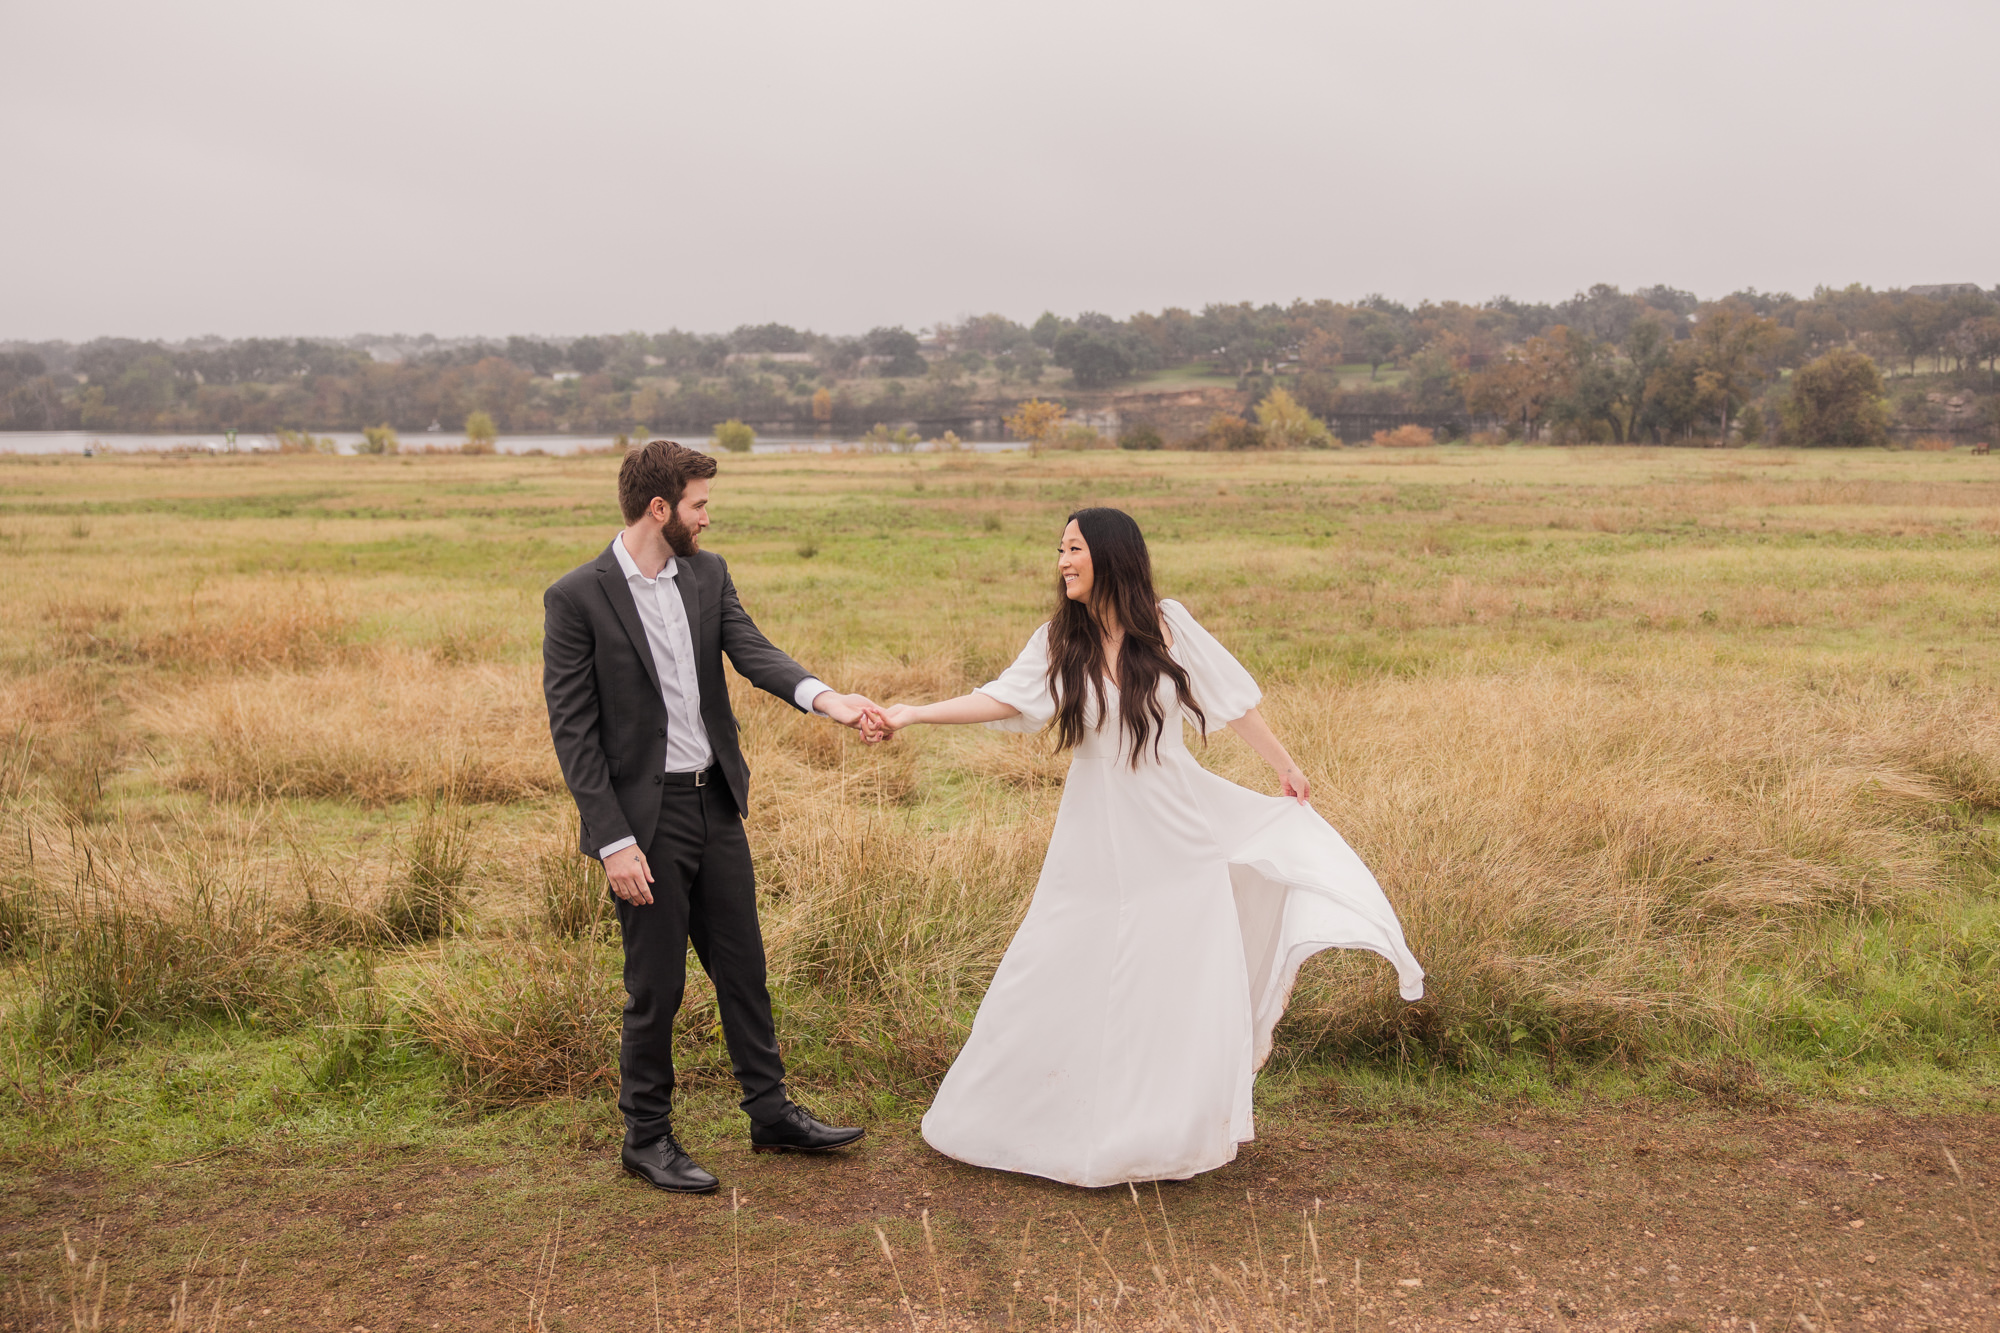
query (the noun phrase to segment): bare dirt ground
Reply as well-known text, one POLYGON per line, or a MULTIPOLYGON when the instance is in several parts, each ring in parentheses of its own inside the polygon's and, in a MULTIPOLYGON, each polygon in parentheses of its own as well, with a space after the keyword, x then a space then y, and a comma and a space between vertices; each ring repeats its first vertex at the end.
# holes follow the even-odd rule
POLYGON ((2000 1120, 1978 1115, 1921 1116, 1852 1110, 1769 1114, 1686 1107, 1340 1121, 1300 1104, 1269 1115, 1234 1165, 1190 1182, 1092 1192, 964 1167, 930 1153, 908 1121, 879 1124, 859 1149, 827 1160, 753 1155, 735 1132, 692 1145, 725 1185, 705 1200, 664 1196, 618 1174, 614 1146, 506 1150, 457 1158, 430 1150, 337 1157, 272 1150, 110 1173, 81 1162, 47 1174, 14 1173, 4 1186, 5 1328, 101 1326, 327 1330, 933 1327, 1010 1328, 1140 1327, 1548 1330, 2000 1329, 1991 1181, 2000 1171, 2000 1120))

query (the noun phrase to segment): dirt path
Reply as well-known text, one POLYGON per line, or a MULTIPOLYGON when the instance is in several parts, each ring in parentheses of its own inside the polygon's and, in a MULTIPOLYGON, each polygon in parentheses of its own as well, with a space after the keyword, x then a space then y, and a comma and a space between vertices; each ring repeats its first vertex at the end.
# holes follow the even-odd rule
POLYGON ((754 1157, 736 1134, 695 1145, 725 1187, 708 1200, 661 1196, 617 1174, 614 1150, 547 1150, 458 1159, 428 1151, 340 1158, 230 1155, 118 1175, 81 1169, 8 1180, 3 1229, 6 1328, 64 1328, 96 1298, 71 1296, 101 1223, 105 1327, 166 1327, 184 1289, 188 1327, 257 1328, 375 1332, 529 1326, 531 1301, 548 1329, 903 1327, 1043 1328, 1179 1326, 1571 1330, 2000 1329, 1992 1182, 2000 1173, 2000 1120, 1840 1111, 1773 1115, 1622 1109, 1582 1114, 1332 1123, 1293 1110, 1265 1116, 1262 1135, 1230 1168, 1154 1191, 1087 1191, 962 1167, 928 1152, 909 1123, 878 1125, 861 1150, 830 1160, 754 1157), (65 1229, 77 1248, 74 1265, 60 1254, 65 1229), (927 1209, 937 1262, 925 1250, 927 1209))

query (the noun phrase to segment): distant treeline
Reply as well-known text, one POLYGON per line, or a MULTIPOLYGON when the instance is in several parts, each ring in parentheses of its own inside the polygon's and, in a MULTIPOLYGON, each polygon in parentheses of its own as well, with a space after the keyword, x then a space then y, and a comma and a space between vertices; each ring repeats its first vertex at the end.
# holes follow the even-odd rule
POLYGON ((769 323, 723 334, 631 333, 566 340, 381 337, 0 344, 0 428, 20 430, 189 431, 357 430, 372 425, 455 431, 471 412, 486 412, 504 432, 705 431, 724 419, 848 430, 877 422, 997 419, 1001 407, 1027 395, 1085 400, 1186 373, 1233 380, 1251 405, 1280 384, 1321 419, 1368 415, 1498 421, 1518 435, 1614 441, 1799 431, 1808 419, 1786 393, 1794 371, 1838 353, 1844 393, 1870 400, 1876 426, 1947 430, 1985 427, 2000 353, 2000 294, 1964 284, 1906 290, 1820 289, 1809 298, 1745 291, 1707 302, 1679 289, 1595 286, 1560 304, 1427 302, 1413 308, 1376 295, 1356 303, 1233 304, 1130 316, 1044 314, 1030 326, 993 314, 926 329, 879 328, 860 336, 831 336, 769 323), (1906 379, 1904 392, 1890 397, 1882 375, 1906 379))

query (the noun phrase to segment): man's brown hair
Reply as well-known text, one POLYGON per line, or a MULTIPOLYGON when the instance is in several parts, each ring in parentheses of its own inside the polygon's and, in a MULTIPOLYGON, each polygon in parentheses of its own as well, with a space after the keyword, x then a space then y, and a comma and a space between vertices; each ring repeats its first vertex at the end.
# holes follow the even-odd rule
POLYGON ((647 513, 652 499, 658 496, 666 501, 670 509, 676 509, 690 479, 712 479, 717 473, 717 462, 710 456, 665 439, 654 439, 630 450, 626 455, 619 472, 618 489, 621 510, 627 524, 636 522, 647 513))

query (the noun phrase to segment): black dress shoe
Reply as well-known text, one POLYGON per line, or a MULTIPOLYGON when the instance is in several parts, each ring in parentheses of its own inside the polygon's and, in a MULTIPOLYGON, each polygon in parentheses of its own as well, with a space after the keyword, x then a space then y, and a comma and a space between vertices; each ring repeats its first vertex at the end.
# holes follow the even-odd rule
POLYGON ((859 1127, 834 1127, 823 1124, 797 1105, 788 1103, 778 1120, 767 1124, 753 1124, 751 1132, 752 1152, 823 1152, 849 1145, 864 1136, 865 1130, 859 1127))
POLYGON ((718 1179, 702 1168, 668 1135, 640 1148, 624 1147, 620 1155, 625 1171, 646 1181, 656 1188, 676 1193, 699 1194, 714 1192, 718 1187, 718 1179))

